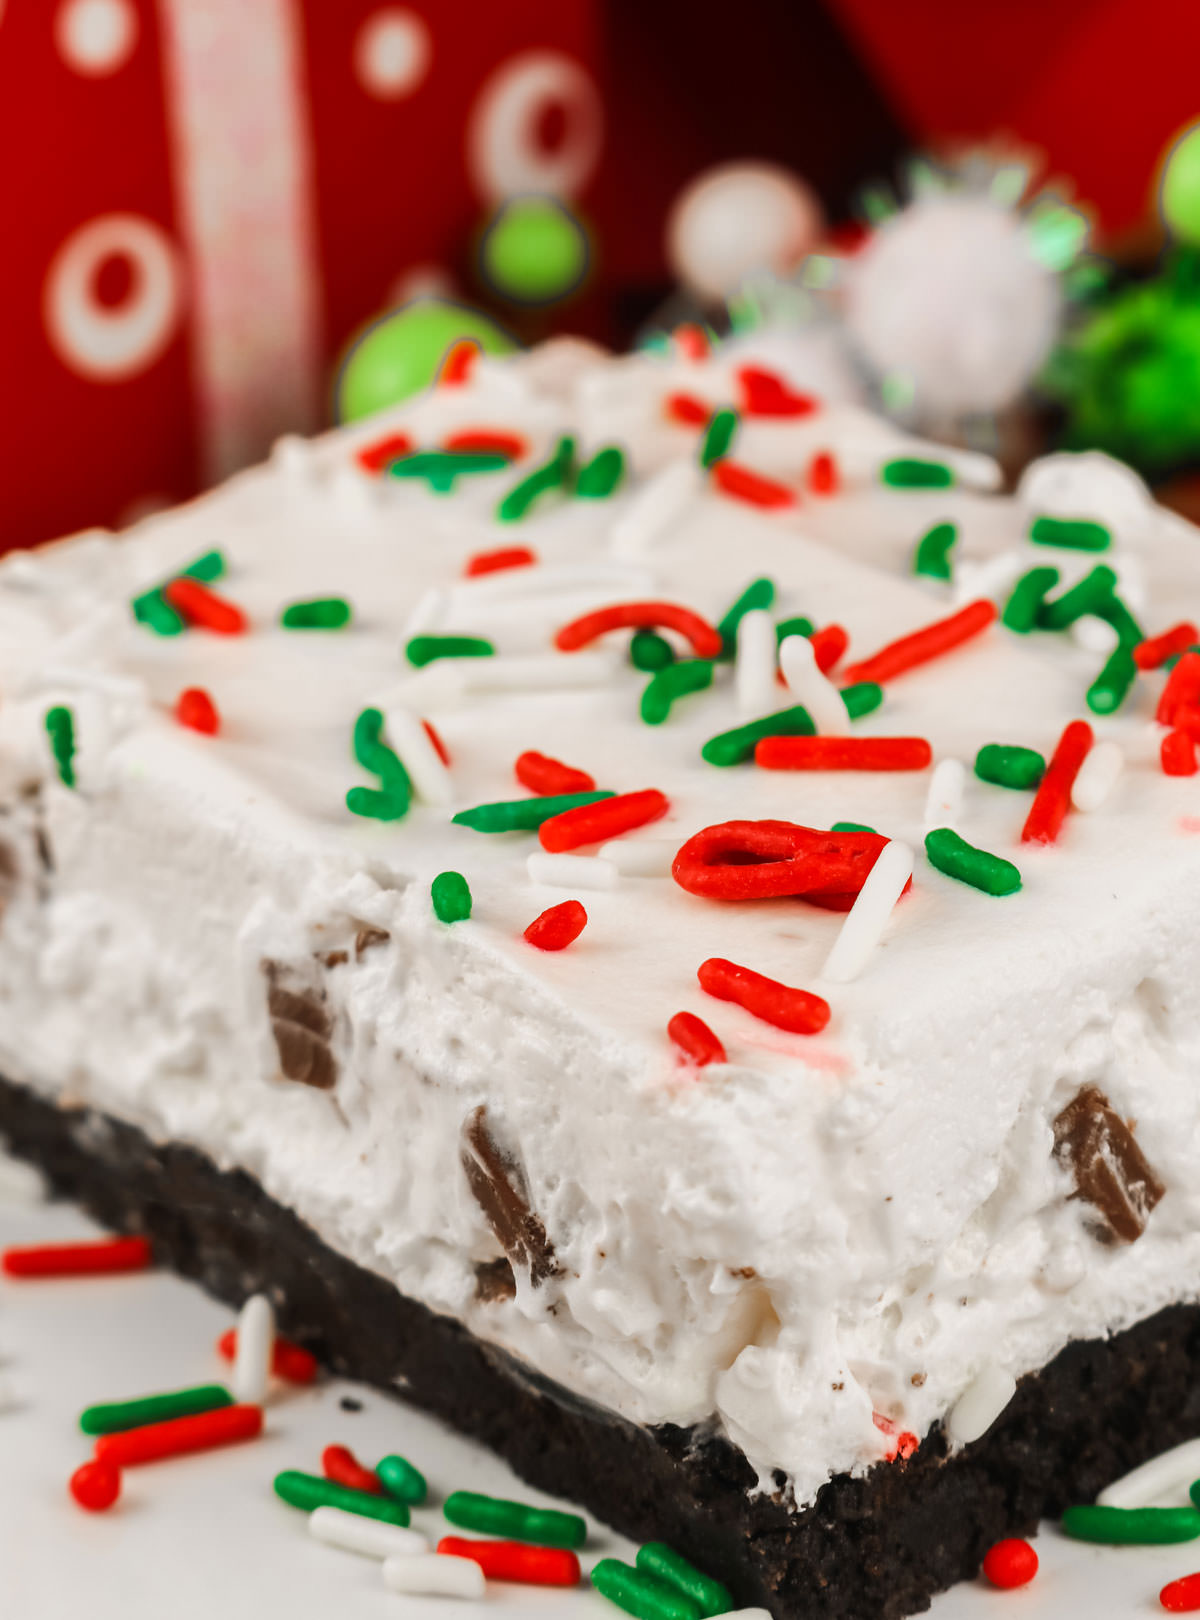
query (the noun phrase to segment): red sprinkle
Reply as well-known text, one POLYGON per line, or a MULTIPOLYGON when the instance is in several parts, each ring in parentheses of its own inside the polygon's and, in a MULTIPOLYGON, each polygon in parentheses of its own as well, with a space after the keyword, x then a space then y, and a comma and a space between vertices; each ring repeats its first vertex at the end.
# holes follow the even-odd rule
POLYGON ((722 1000, 734 1002, 765 1022, 793 1033, 812 1034, 824 1029, 831 1016, 829 1005, 820 997, 805 991, 787 986, 725 959, 711 958, 701 964, 698 973, 699 985, 709 994, 722 1000))
POLYGON ((256 1405, 235 1405, 199 1414, 172 1419, 98 1437, 93 1451, 97 1459, 122 1467, 144 1464, 257 1437, 262 1432, 263 1409, 256 1405))
POLYGON ((426 734, 444 766, 449 767, 452 763, 450 754, 443 740, 431 723, 423 719, 421 723, 426 734))
POLYGON ((818 402, 812 395, 793 391, 776 372, 746 365, 738 370, 737 377, 741 392, 743 412, 751 416, 786 417, 799 417, 812 414, 818 407, 818 402))
POLYGON ((725 1050, 721 1042, 708 1025, 696 1015, 682 1010, 671 1018, 667 1026, 668 1036, 693 1064, 699 1068, 714 1062, 723 1063, 727 1061, 725 1050))
POLYGON ((1195 741, 1200 741, 1200 707, 1189 704, 1177 706, 1173 718, 1173 728, 1184 732, 1195 741))
POLYGON ((1055 843, 1070 805, 1071 789, 1079 770, 1093 743, 1092 727, 1085 721, 1077 720, 1068 724, 1061 736, 1032 802, 1021 836, 1021 842, 1055 843))
POLYGON ((711 474, 714 485, 724 494, 748 504, 770 509, 786 507, 796 504, 797 498, 795 492, 783 484, 759 474, 737 463, 721 459, 712 466, 711 474))
POLYGON ((479 353, 479 346, 474 340, 464 339, 453 343, 445 355, 437 377, 438 386, 444 387, 461 386, 470 381, 479 353))
POLYGON ((707 424, 712 413, 712 409, 707 402, 693 395, 682 392, 676 392, 667 396, 664 402, 664 412, 669 419, 685 425, 699 427, 707 424))
POLYGON ((407 433, 395 432, 359 449, 356 454, 356 460, 364 470, 374 474, 381 473, 395 460, 412 452, 414 442, 407 433))
POLYGON ((579 1560, 573 1552, 563 1549, 536 1546, 514 1541, 479 1541, 463 1537, 445 1536, 438 1541, 437 1553, 470 1559, 478 1563, 488 1579, 548 1586, 573 1586, 579 1583, 581 1576, 579 1560))
POLYGON ((674 603, 658 601, 635 601, 615 604, 584 615, 560 628, 555 637, 555 646, 562 651, 578 650, 611 630, 661 627, 676 631, 691 643, 697 657, 716 659, 723 649, 720 633, 707 621, 691 610, 674 603))
POLYGON ((570 900, 545 910, 524 930, 524 939, 541 950, 554 951, 563 949, 579 937, 587 923, 587 913, 582 904, 576 900, 570 900))
POLYGON ((1170 1582, 1161 1589, 1159 1599, 1163 1609, 1173 1613, 1191 1613, 1200 1610, 1200 1572, 1170 1582))
POLYGON ((895 1423, 884 1415, 876 1411, 873 1415, 873 1421, 877 1429, 889 1438, 890 1443, 884 1460, 891 1462, 897 1459, 906 1460, 915 1453, 919 1446, 919 1438, 910 1431, 898 1431, 895 1423))
POLYGON ((322 1470, 325 1478, 338 1484, 371 1494, 383 1494, 383 1488, 374 1470, 360 1465, 349 1448, 339 1445, 331 1445, 324 1448, 322 1455, 322 1470))
POLYGON ((813 494, 829 496, 839 493, 841 484, 838 462, 832 453, 825 451, 815 454, 811 459, 808 470, 808 486, 813 494))
POLYGON ((700 830, 679 849, 672 866, 672 877, 685 891, 706 899, 743 901, 792 896, 831 910, 848 911, 888 840, 880 834, 863 832, 827 832, 784 821, 730 821, 700 830))
POLYGON ((1168 726, 1174 724, 1176 709, 1184 705, 1195 705, 1200 699, 1200 652, 1185 651, 1171 672, 1159 700, 1156 712, 1158 722, 1168 726))
POLYGON ((703 327, 693 322, 685 322, 677 326, 672 334, 675 345, 679 353, 683 358, 696 362, 702 362, 708 357, 710 350, 709 339, 703 327))
POLYGON ((982 1566, 983 1574, 992 1585, 1002 1589, 1013 1589, 1029 1583, 1036 1575, 1039 1565, 1038 1554, 1029 1543, 1019 1538, 1008 1538, 997 1543, 985 1555, 982 1566))
POLYGON ((553 758, 532 750, 523 752, 515 761, 515 773, 518 781, 533 793, 543 796, 554 796, 595 790, 595 780, 589 773, 569 766, 553 758))
POLYGON ((178 722, 185 727, 211 736, 219 731, 220 721, 217 709, 208 693, 201 687, 191 687, 182 691, 176 702, 175 711, 178 722))
POLYGON ((846 683, 871 682, 883 683, 945 653, 985 630, 997 617, 997 606, 989 599, 979 599, 953 614, 887 645, 871 657, 849 666, 842 672, 846 683))
POLYGON ((848 634, 842 626, 835 623, 823 627, 815 631, 810 638, 817 667, 823 673, 827 673, 835 667, 844 654, 849 643, 848 634))
POLYGON ((465 577, 478 577, 515 568, 535 565, 538 560, 536 553, 527 546, 514 546, 474 554, 468 559, 464 572, 465 577))
POLYGON ((1200 633, 1194 624, 1184 621, 1155 637, 1144 640, 1133 648, 1133 658, 1138 668, 1143 670, 1158 669, 1170 659, 1181 655, 1200 639, 1200 633))
POLYGON ((461 429, 447 436, 443 442, 443 448, 448 451, 483 453, 497 453, 519 459, 528 453, 528 443, 521 435, 503 430, 486 428, 461 429))
MULTIPOLYGON (((273 1375, 288 1382, 300 1384, 308 1384, 314 1381, 318 1372, 318 1362, 311 1352, 283 1337, 275 1336, 272 1358, 272 1371, 273 1375)), ((224 1360, 232 1362, 236 1357, 237 1335, 236 1328, 230 1328, 217 1340, 217 1351, 224 1360)))
POLYGON ((1187 731, 1180 729, 1171 730, 1163 739, 1160 751, 1162 769, 1165 774, 1173 776, 1188 776, 1196 774, 1198 768, 1195 741, 1187 731))
POLYGON ((776 770, 832 770, 899 771, 923 770, 932 762, 932 748, 926 739, 914 737, 863 738, 822 735, 763 737, 755 747, 755 761, 759 766, 776 770))
POLYGON ((616 837, 661 818, 670 808, 669 800, 658 790, 650 789, 620 795, 565 811, 548 819, 541 824, 538 835, 543 848, 553 854, 616 837))
POLYGON ((71 1475, 68 1486, 71 1495, 79 1506, 90 1512, 102 1512, 113 1506, 119 1497, 121 1486, 120 1470, 110 1462, 93 1460, 83 1464, 71 1475))
POLYGON ((233 635, 244 634, 248 627, 247 618, 240 608, 211 591, 199 581, 182 575, 165 586, 162 592, 168 601, 189 623, 220 634, 233 635))
POLYGON ((150 1242, 142 1237, 126 1237, 77 1243, 7 1248, 0 1257, 0 1268, 9 1276, 27 1278, 77 1276, 130 1272, 148 1269, 153 1259, 150 1242))

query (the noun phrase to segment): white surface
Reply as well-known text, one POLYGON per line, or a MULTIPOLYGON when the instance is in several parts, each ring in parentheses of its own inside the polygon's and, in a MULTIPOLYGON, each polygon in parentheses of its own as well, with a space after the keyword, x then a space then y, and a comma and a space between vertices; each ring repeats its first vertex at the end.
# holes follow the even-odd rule
MULTIPOLYGON (((0 1536, 6 1620, 62 1620, 77 1613, 96 1620, 257 1620, 266 1615, 294 1620, 372 1620, 400 1611, 414 1620, 453 1620, 457 1600, 393 1596, 383 1588, 379 1563, 319 1544, 307 1534, 307 1517, 274 1497, 270 1480, 283 1467, 319 1472, 323 1446, 343 1442, 368 1465, 392 1450, 408 1456, 429 1476, 433 1504, 413 1511, 413 1526, 435 1540, 452 1531, 435 1505, 453 1488, 466 1488, 563 1507, 519 1481, 497 1459, 413 1409, 369 1389, 324 1379, 309 1389, 275 1385, 262 1439, 224 1450, 125 1472, 121 1500, 108 1514, 86 1515, 67 1495, 66 1481, 91 1450, 76 1421, 84 1405, 228 1376, 213 1347, 234 1314, 169 1274, 20 1283, 0 1279, 0 1375, 16 1387, 17 1405, 0 1413, 0 1536), (338 1404, 350 1392, 363 1401, 363 1411, 348 1414, 338 1404)), ((1198 1546, 1106 1549, 1071 1543, 1047 1525, 1035 1543, 1043 1566, 1033 1584, 1019 1593, 998 1593, 981 1581, 962 1585, 934 1602, 934 1620, 1106 1620, 1110 1617, 1161 1615, 1156 1593, 1164 1583, 1200 1567, 1198 1546)), ((621 1613, 592 1591, 539 1591, 491 1582, 485 1600, 533 1620, 612 1620, 621 1613)), ((60 1205, 29 1209, 0 1208, 0 1244, 72 1239, 93 1230, 77 1211, 60 1205)), ((583 1569, 604 1556, 632 1557, 632 1547, 590 1519, 583 1569)))

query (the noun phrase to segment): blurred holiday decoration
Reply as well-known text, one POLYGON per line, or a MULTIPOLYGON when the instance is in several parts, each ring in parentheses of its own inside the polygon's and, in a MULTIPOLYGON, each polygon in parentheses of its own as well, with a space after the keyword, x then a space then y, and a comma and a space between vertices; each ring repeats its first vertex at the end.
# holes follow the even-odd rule
POLYGON ((585 227, 565 203, 550 195, 516 196, 502 203, 489 220, 481 237, 478 257, 480 274, 486 287, 501 300, 522 305, 541 306, 558 303, 579 289, 587 273, 591 249, 585 227))
POLYGON ((1153 480, 1200 464, 1200 124, 1188 129, 1167 151, 1162 162, 1158 201, 1163 221, 1171 239, 1154 274, 1142 279, 1114 278, 1109 287, 1098 294, 1052 360, 1044 380, 1047 391, 1061 402, 1067 415, 1062 440, 1069 447, 1097 446, 1131 463, 1153 480))
POLYGON ((668 262, 688 293, 702 304, 718 304, 735 294, 747 277, 764 271, 786 276, 815 248, 823 230, 823 210, 813 190, 801 178, 775 165, 759 163, 730 163, 708 170, 692 181, 674 202, 667 223, 668 262))
POLYGON ((350 345, 338 371, 334 390, 335 418, 340 422, 353 421, 404 399, 433 384, 450 352, 460 343, 469 343, 485 354, 511 353, 515 343, 497 323, 478 310, 442 298, 419 298, 378 318, 350 345))

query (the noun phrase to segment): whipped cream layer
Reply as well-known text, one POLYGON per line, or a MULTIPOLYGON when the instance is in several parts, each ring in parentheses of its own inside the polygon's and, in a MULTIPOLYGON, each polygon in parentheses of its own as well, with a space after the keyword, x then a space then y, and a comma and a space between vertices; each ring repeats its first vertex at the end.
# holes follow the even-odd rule
MULTIPOLYGON (((1068 584, 1099 559, 1028 543, 1031 515, 1090 518, 1111 524, 1121 593, 1152 634, 1200 610, 1200 543, 1109 462, 1058 457, 1009 498, 988 458, 923 448, 846 402, 798 418, 743 421, 735 459, 800 488, 814 452, 837 456, 842 492, 765 514, 717 492, 696 465, 697 431, 667 422, 662 402, 675 391, 728 402, 737 363, 769 364, 804 387, 789 351, 762 337, 695 363, 644 356, 614 363, 559 349, 477 369, 472 382, 312 443, 283 442, 269 465, 119 538, 91 532, 0 565, 0 1068, 66 1104, 88 1104, 248 1171, 337 1250, 582 1396, 640 1423, 714 1424, 743 1448, 768 1489, 785 1479, 801 1505, 835 1472, 863 1470, 895 1450, 895 1430, 925 1435, 987 1366, 1020 1377, 1073 1338, 1101 1335, 1200 1291, 1200 1091, 1200 785, 1161 774, 1154 710, 1163 674, 1143 676, 1119 715, 1093 723, 1126 752, 1125 773, 1094 814, 1072 814, 1054 847, 1018 844, 1030 797, 969 778, 957 830, 1021 867, 1021 892, 998 900, 934 871, 921 856, 930 775, 717 770, 699 757, 704 740, 741 722, 731 664, 655 728, 642 723, 625 634, 578 655, 553 652, 554 630, 588 608, 645 596, 681 602, 716 621, 754 577, 776 581, 775 614, 846 626, 852 660, 982 594, 1002 602, 1020 571, 1054 562, 1068 584), (857 979, 826 985, 821 968, 844 919, 795 900, 729 904, 694 898, 665 875, 670 854, 698 829, 733 818, 865 823, 919 851, 913 886, 857 979), (671 813, 627 840, 659 846, 659 871, 583 893, 589 926, 569 950, 545 955, 521 938, 533 916, 573 893, 529 881, 532 834, 485 835, 450 823, 455 809, 520 796, 512 762, 527 748, 562 758, 614 791, 661 788, 671 813), (1054 1145, 1053 1121, 1089 1085, 1107 1095, 1165 1190, 1135 1242, 1105 1242, 1054 1145), (368 823, 347 813, 346 789, 370 783, 350 754, 355 715, 374 704, 429 718, 451 751, 451 804, 416 802, 402 822, 368 823), (361 471, 355 451, 397 429, 424 446, 467 426, 523 433, 531 453, 515 470, 461 479, 453 495, 361 471), (246 609, 250 634, 157 636, 131 618, 129 598, 216 547, 229 566, 215 588, 246 609), (585 453, 620 442, 634 474, 610 500, 547 498, 519 525, 494 520, 497 499, 568 430, 585 453), (819 1036, 792 1036, 700 991, 696 969, 715 955, 827 997, 833 1018, 819 1036), (560 659, 562 676, 485 692, 465 664, 409 669, 402 648, 413 630, 488 636, 502 658, 560 659), (314 1019, 336 1083, 323 1090, 284 1077, 277 1026, 314 1019), (682 1062, 664 1030, 681 1009, 712 1024, 729 1060, 699 1071, 682 1062), (881 489, 880 462, 916 452, 957 466, 952 490, 881 489), (942 519, 959 524, 953 584, 912 578, 913 547, 942 519), (278 617, 289 601, 345 596, 356 617, 339 633, 285 631, 278 617), (684 492, 661 533, 640 539, 629 514, 672 462, 684 492), (58 781, 42 721, 61 702, 75 715, 77 788, 58 781), (528 1209, 508 1289, 493 1201, 498 1176, 528 1209), (449 926, 433 917, 429 882, 447 868, 469 879, 473 916, 449 926), (223 719, 216 738, 182 729, 171 708, 190 685, 209 691, 223 719), (473 553, 519 543, 537 551, 537 566, 466 580, 473 553)), ((987 741, 1052 750, 1112 644, 1109 626, 1087 619, 1073 633, 1018 636, 996 625, 968 645, 895 680, 854 734, 927 736, 937 759, 971 761, 987 741)))

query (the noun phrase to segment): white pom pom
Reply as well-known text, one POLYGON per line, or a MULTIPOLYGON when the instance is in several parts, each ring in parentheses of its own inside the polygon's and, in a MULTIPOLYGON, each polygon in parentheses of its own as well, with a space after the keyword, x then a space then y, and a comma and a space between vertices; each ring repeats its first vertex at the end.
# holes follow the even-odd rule
POLYGON ((667 224, 667 256, 674 272, 691 291, 704 300, 719 301, 734 293, 747 275, 764 270, 786 273, 816 246, 823 226, 821 207, 813 191, 798 177, 771 164, 733 163, 707 170, 691 183, 674 202, 667 224))

